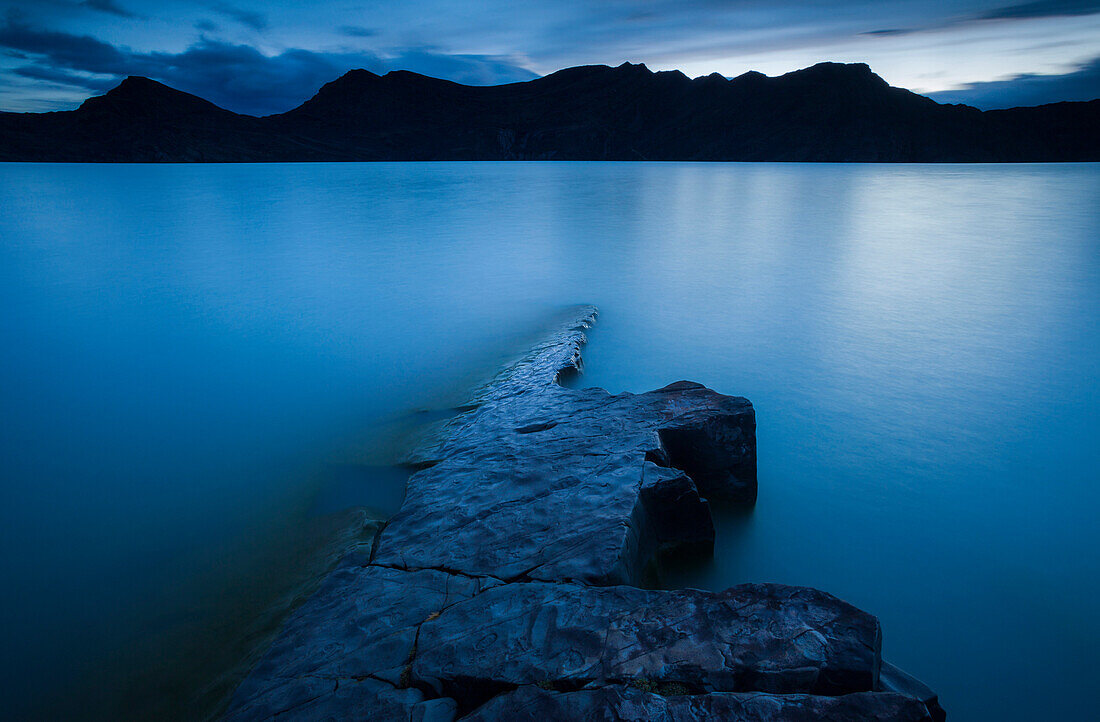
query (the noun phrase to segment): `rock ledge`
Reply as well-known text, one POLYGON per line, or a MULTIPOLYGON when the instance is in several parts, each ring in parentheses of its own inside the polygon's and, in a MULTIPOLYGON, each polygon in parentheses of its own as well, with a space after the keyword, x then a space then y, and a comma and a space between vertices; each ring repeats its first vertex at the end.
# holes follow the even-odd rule
POLYGON ((225 717, 230 720, 291 719, 454 720, 641 719, 668 720, 944 720, 934 692, 881 659, 881 632, 877 619, 822 591, 774 584, 744 584, 719 592, 643 589, 659 556, 670 554, 710 554, 715 539, 707 498, 722 497, 750 505, 756 498, 755 416, 751 403, 685 381, 639 395, 563 388, 557 381, 580 370, 584 333, 597 318, 594 306, 575 308, 545 339, 476 393, 468 409, 447 423, 416 454, 404 504, 372 543, 346 556, 318 592, 291 616, 276 642, 237 690, 225 717))

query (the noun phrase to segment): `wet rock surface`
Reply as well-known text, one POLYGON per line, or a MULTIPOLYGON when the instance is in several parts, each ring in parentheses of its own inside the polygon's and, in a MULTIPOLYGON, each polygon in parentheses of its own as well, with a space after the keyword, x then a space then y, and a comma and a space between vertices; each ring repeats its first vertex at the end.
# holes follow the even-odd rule
POLYGON ((460 709, 476 707, 497 688, 536 684, 575 689, 591 684, 640 681, 689 692, 735 691, 834 694, 874 689, 878 671, 880 634, 877 619, 827 594, 811 589, 778 585, 741 585, 716 594, 697 590, 649 591, 623 586, 604 588, 567 584, 530 583, 502 585, 451 607, 421 627, 417 654, 411 669, 412 677, 459 701, 460 709))
POLYGON ((834 697, 800 694, 784 695, 753 693, 718 693, 701 695, 663 694, 652 693, 636 687, 610 685, 596 689, 561 693, 528 686, 497 697, 464 719, 471 721, 508 720, 516 722, 542 722, 548 720, 606 720, 672 722, 691 722, 705 720, 722 720, 726 722, 804 722, 826 720, 833 722, 924 722, 932 719, 919 701, 892 693, 856 693, 834 697))
POLYGON ((654 559, 668 552, 709 554, 715 542, 707 498, 721 496, 751 504, 756 494, 755 419, 751 403, 686 381, 640 395, 562 388, 557 380, 579 369, 585 330, 596 320, 593 307, 574 310, 546 339, 475 394, 473 402, 417 451, 404 505, 377 537, 346 557, 318 592, 294 613, 274 645, 232 697, 228 720, 347 718, 433 720, 589 719, 900 720, 943 719, 933 692, 881 660, 878 620, 823 591, 773 584, 743 584, 721 592, 639 589, 654 559))
POLYGON ((513 580, 580 581, 591 585, 640 584, 645 568, 660 547, 690 546, 708 548, 713 542, 713 530, 702 494, 752 501, 756 496, 755 415, 747 399, 720 395, 700 385, 682 382, 651 393, 611 395, 601 389, 570 390, 555 383, 559 375, 578 369, 584 330, 595 320, 595 309, 582 309, 527 358, 506 371, 478 395, 479 405, 448 426, 440 442, 419 454, 417 462, 426 468, 410 478, 404 505, 382 534, 376 559, 380 563, 408 569, 440 568, 513 580))

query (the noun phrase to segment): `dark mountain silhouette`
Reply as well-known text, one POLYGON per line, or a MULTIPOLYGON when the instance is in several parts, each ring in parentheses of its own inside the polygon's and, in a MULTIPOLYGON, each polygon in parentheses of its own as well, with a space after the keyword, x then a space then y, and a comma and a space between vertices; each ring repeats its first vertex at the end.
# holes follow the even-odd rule
POLYGON ((678 71, 653 73, 642 65, 575 67, 532 81, 495 86, 466 86, 405 71, 380 75, 356 69, 322 87, 313 98, 287 113, 259 118, 236 114, 146 78, 130 77, 102 97, 89 98, 78 110, 37 114, 0 113, 0 161, 293 161, 350 160, 662 160, 964 162, 1100 160, 1100 100, 985 112, 963 105, 942 105, 906 90, 892 87, 863 64, 824 63, 772 79, 754 71, 730 80, 716 74, 691 80, 678 71))

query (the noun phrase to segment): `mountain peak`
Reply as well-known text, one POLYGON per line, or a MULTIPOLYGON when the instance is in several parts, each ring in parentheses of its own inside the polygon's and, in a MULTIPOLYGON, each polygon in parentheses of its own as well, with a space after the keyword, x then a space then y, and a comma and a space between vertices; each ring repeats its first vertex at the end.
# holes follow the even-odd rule
POLYGON ((129 90, 155 88, 167 88, 168 86, 144 76, 131 75, 126 77, 114 90, 129 90))
POLYGON ((680 70, 676 69, 675 70, 661 71, 656 72, 655 75, 662 78, 673 79, 677 81, 687 81, 691 79, 680 70))
POLYGON ((374 79, 380 77, 374 72, 361 68, 357 68, 349 70, 333 82, 344 81, 360 81, 370 79, 374 79))
POLYGON ((861 96, 887 90, 891 87, 885 80, 873 72, 866 63, 850 63, 822 62, 807 68, 790 72, 776 78, 781 84, 803 85, 820 89, 830 88, 835 92, 853 93, 861 96))
POLYGON ((366 84, 379 80, 381 76, 365 69, 360 68, 350 70, 339 77, 323 85, 319 90, 317 94, 319 95, 327 91, 339 89, 344 90, 360 87, 366 84))
POLYGON ((823 74, 827 73, 832 74, 845 74, 874 75, 867 63, 847 63, 828 61, 824 61, 794 72, 813 73, 823 74))
POLYGON ((303 105, 287 112, 293 113, 302 109, 318 106, 328 106, 334 103, 341 103, 348 97, 356 97, 368 92, 370 87, 381 80, 381 76, 362 68, 349 70, 339 77, 325 84, 308 100, 303 105))
POLYGON ((144 98, 152 96, 187 95, 162 83, 143 76, 128 76, 103 96, 115 99, 130 98, 144 98))
POLYGON ((98 112, 116 112, 131 115, 154 115, 187 114, 198 112, 208 112, 229 113, 229 112, 197 96, 178 90, 159 82, 143 76, 129 76, 104 95, 90 98, 81 105, 79 110, 98 112))
POLYGON ((842 79, 867 81, 871 80, 885 84, 884 80, 872 71, 866 63, 853 63, 821 62, 809 67, 788 73, 780 77, 810 77, 822 80, 830 80, 842 79))

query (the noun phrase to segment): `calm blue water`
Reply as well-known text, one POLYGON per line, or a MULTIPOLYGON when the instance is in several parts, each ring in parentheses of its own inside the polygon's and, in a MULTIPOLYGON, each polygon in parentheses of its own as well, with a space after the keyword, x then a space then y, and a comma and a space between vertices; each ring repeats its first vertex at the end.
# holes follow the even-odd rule
POLYGON ((935 687, 954 720, 1085 719, 1094 707, 1093 653, 1100 641, 1100 527, 1097 523, 1100 413, 1100 165, 922 166, 719 164, 446 164, 187 165, 0 165, 0 472, 0 532, 5 698, 32 702, 74 688, 69 682, 115 659, 106 687, 134 686, 118 653, 186 619, 214 571, 232 578, 254 549, 324 508, 360 502, 387 512, 402 481, 384 467, 399 458, 419 420, 462 400, 463 390, 516 349, 552 307, 590 301, 603 310, 586 355, 586 384, 640 392, 685 377, 753 400, 759 419, 760 500, 751 515, 721 514, 715 562, 675 574, 673 583, 718 588, 745 580, 817 585, 877 614, 884 623, 886 656, 935 687))

